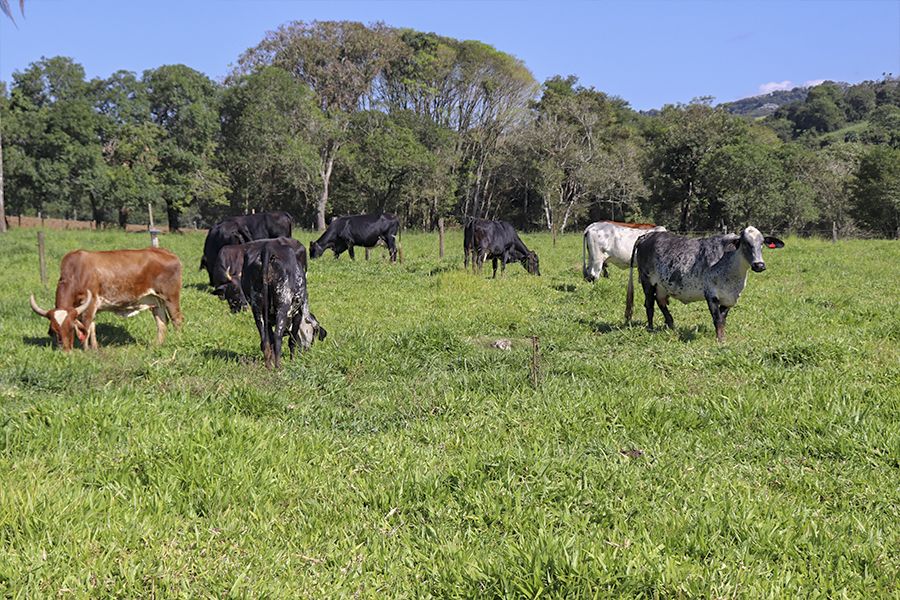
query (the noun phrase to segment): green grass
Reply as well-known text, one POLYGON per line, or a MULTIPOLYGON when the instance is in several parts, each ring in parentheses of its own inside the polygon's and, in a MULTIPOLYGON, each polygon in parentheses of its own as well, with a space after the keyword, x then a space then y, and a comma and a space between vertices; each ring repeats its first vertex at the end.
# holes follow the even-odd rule
POLYGON ((43 345, 48 325, 28 307, 28 292, 50 306, 61 256, 72 248, 142 247, 146 235, 96 232, 47 232, 50 291, 40 289, 34 231, 17 230, 0 237, 0 502, 0 596, 15 597, 492 597, 899 597, 900 560, 900 243, 887 241, 829 242, 789 239, 784 250, 766 252, 768 271, 751 276, 742 300, 729 316, 726 344, 718 346, 705 304, 673 305, 676 330, 652 332, 622 325, 626 272, 612 268, 610 279, 589 285, 580 278, 581 236, 563 236, 555 248, 546 234, 523 236, 540 253, 542 277, 531 277, 515 264, 496 282, 463 272, 460 232, 449 234, 447 260, 438 261, 436 236, 406 232, 403 265, 390 266, 377 249, 371 262, 323 259, 310 263, 310 305, 330 336, 276 373, 265 370, 250 313, 235 315, 202 288, 206 275, 197 271, 203 237, 194 233, 162 239, 185 263, 184 328, 156 347, 152 318, 145 313, 126 321, 104 312, 98 322, 99 353, 62 353, 43 345), (531 335, 540 339, 540 386, 531 386, 531 335), (489 347, 499 337, 514 341, 508 352, 489 347))

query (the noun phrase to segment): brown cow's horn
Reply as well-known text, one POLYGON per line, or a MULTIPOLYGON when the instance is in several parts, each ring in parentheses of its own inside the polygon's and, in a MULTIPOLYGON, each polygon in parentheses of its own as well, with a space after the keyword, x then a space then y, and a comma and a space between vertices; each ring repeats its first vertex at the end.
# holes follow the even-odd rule
POLYGON ((47 317, 49 311, 43 309, 38 306, 34 297, 32 293, 30 296, 30 304, 33 311, 37 314, 43 317, 47 317))
POLYGON ((89 289, 87 292, 87 296, 85 300, 82 304, 75 308, 77 315, 82 315, 87 309, 91 303, 92 299, 92 293, 89 289))

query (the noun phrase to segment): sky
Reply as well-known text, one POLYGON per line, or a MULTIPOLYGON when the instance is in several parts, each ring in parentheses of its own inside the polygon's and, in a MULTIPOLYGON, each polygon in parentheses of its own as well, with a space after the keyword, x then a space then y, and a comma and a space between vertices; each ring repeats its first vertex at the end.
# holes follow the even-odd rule
POLYGON ((460 39, 477 39, 521 59, 540 82, 554 75, 576 75, 582 84, 624 99, 635 109, 644 110, 712 95, 717 103, 827 80, 854 82, 878 79, 885 73, 900 74, 900 0, 811 1, 592 1, 420 1, 180 0, 25 0, 25 18, 18 13, 18 0, 11 0, 17 24, 0 14, 0 80, 11 83, 13 73, 44 57, 67 55, 84 67, 88 78, 105 77, 122 68, 139 73, 166 64, 185 64, 221 81, 244 50, 257 44, 267 32, 293 20, 351 20, 411 28, 460 39))

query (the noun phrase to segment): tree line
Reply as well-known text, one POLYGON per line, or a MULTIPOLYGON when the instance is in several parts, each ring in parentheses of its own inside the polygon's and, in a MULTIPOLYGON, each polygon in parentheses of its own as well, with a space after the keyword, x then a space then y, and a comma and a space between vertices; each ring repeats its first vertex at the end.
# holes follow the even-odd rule
POLYGON ((243 53, 221 83, 185 65, 166 65, 137 74, 125 71, 87 81, 83 67, 69 57, 44 58, 13 74, 10 85, 0 83, 0 132, 7 213, 87 218, 109 225, 142 222, 147 203, 164 213, 170 228, 210 224, 225 215, 273 209, 289 210, 300 225, 323 228, 331 215, 386 210, 400 215, 407 227, 433 228, 438 218, 504 218, 525 229, 547 229, 557 235, 600 219, 658 222, 681 231, 736 229, 748 223, 772 232, 812 233, 837 228, 842 234, 900 235, 900 80, 891 76, 850 86, 826 82, 764 119, 735 116, 704 98, 640 114, 621 99, 580 84, 576 76, 554 76, 539 85, 523 62, 486 44, 382 25, 350 22, 288 22, 243 53))

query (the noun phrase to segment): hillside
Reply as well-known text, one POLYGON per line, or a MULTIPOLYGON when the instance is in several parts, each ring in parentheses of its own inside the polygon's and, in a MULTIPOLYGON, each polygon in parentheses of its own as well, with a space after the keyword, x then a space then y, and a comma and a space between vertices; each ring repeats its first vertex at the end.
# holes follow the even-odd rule
POLYGON ((790 90, 779 90, 762 95, 744 98, 731 102, 723 103, 718 105, 732 114, 750 117, 764 117, 772 114, 780 107, 792 102, 806 100, 809 87, 797 87, 790 90))

